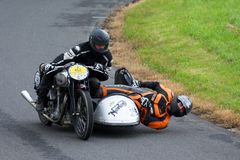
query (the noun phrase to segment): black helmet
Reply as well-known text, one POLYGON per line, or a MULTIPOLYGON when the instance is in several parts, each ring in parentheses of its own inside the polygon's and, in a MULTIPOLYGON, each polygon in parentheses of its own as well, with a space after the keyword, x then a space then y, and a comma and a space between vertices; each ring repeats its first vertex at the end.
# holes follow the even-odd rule
POLYGON ((174 99, 173 100, 170 107, 170 114, 175 116, 177 117, 181 117, 188 114, 191 111, 192 107, 192 102, 188 96, 180 95, 182 96, 178 96, 174 99), (177 104, 179 103, 180 101, 182 105, 177 104))
POLYGON ((110 37, 108 33, 106 31, 99 28, 95 29, 94 29, 91 34, 90 33, 89 40, 90 44, 94 51, 95 50, 97 52, 102 53, 106 51, 107 51, 109 43, 110 37))

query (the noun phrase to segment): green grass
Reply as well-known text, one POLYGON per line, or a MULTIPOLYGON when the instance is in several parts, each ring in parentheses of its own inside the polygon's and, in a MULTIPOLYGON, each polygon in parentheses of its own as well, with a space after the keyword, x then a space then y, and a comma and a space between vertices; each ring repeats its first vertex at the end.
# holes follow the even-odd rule
POLYGON ((169 79, 181 83, 187 88, 188 92, 191 92, 207 100, 211 100, 221 107, 232 109, 240 113, 240 85, 239 81, 240 75, 240 0, 150 0, 146 0, 145 2, 130 10, 125 17, 124 32, 124 36, 135 44, 137 52, 147 66, 159 72, 167 75, 169 79))

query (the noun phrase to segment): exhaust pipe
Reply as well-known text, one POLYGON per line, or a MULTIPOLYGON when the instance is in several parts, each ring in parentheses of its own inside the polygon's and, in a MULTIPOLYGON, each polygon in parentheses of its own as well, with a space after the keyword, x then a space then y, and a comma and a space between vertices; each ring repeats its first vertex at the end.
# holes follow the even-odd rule
POLYGON ((33 100, 29 93, 25 90, 21 91, 21 94, 26 101, 35 109, 36 109, 36 101, 33 100))
MULTIPOLYGON (((36 109, 36 101, 33 100, 29 93, 25 90, 21 91, 21 94, 26 101, 35 109, 36 109)), ((44 117, 50 121, 55 122, 54 120, 47 115, 43 113, 41 113, 44 117)))

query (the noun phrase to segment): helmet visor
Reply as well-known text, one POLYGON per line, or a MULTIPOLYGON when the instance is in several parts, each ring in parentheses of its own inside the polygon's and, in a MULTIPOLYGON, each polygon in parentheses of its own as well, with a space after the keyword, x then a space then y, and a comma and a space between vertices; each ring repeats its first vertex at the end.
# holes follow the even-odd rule
POLYGON ((186 110, 181 101, 178 101, 177 105, 180 115, 186 115, 186 110))
POLYGON ((96 44, 95 47, 97 50, 105 49, 106 45, 100 44, 96 44))

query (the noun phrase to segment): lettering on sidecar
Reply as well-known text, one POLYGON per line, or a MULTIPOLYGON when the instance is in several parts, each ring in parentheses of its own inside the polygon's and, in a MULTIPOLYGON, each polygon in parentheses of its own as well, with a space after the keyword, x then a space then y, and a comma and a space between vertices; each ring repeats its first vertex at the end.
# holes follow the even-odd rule
POLYGON ((118 102, 115 106, 111 108, 111 111, 107 114, 109 115, 113 115, 115 118, 115 114, 118 114, 118 111, 122 108, 128 104, 124 101, 122 100, 118 102))

